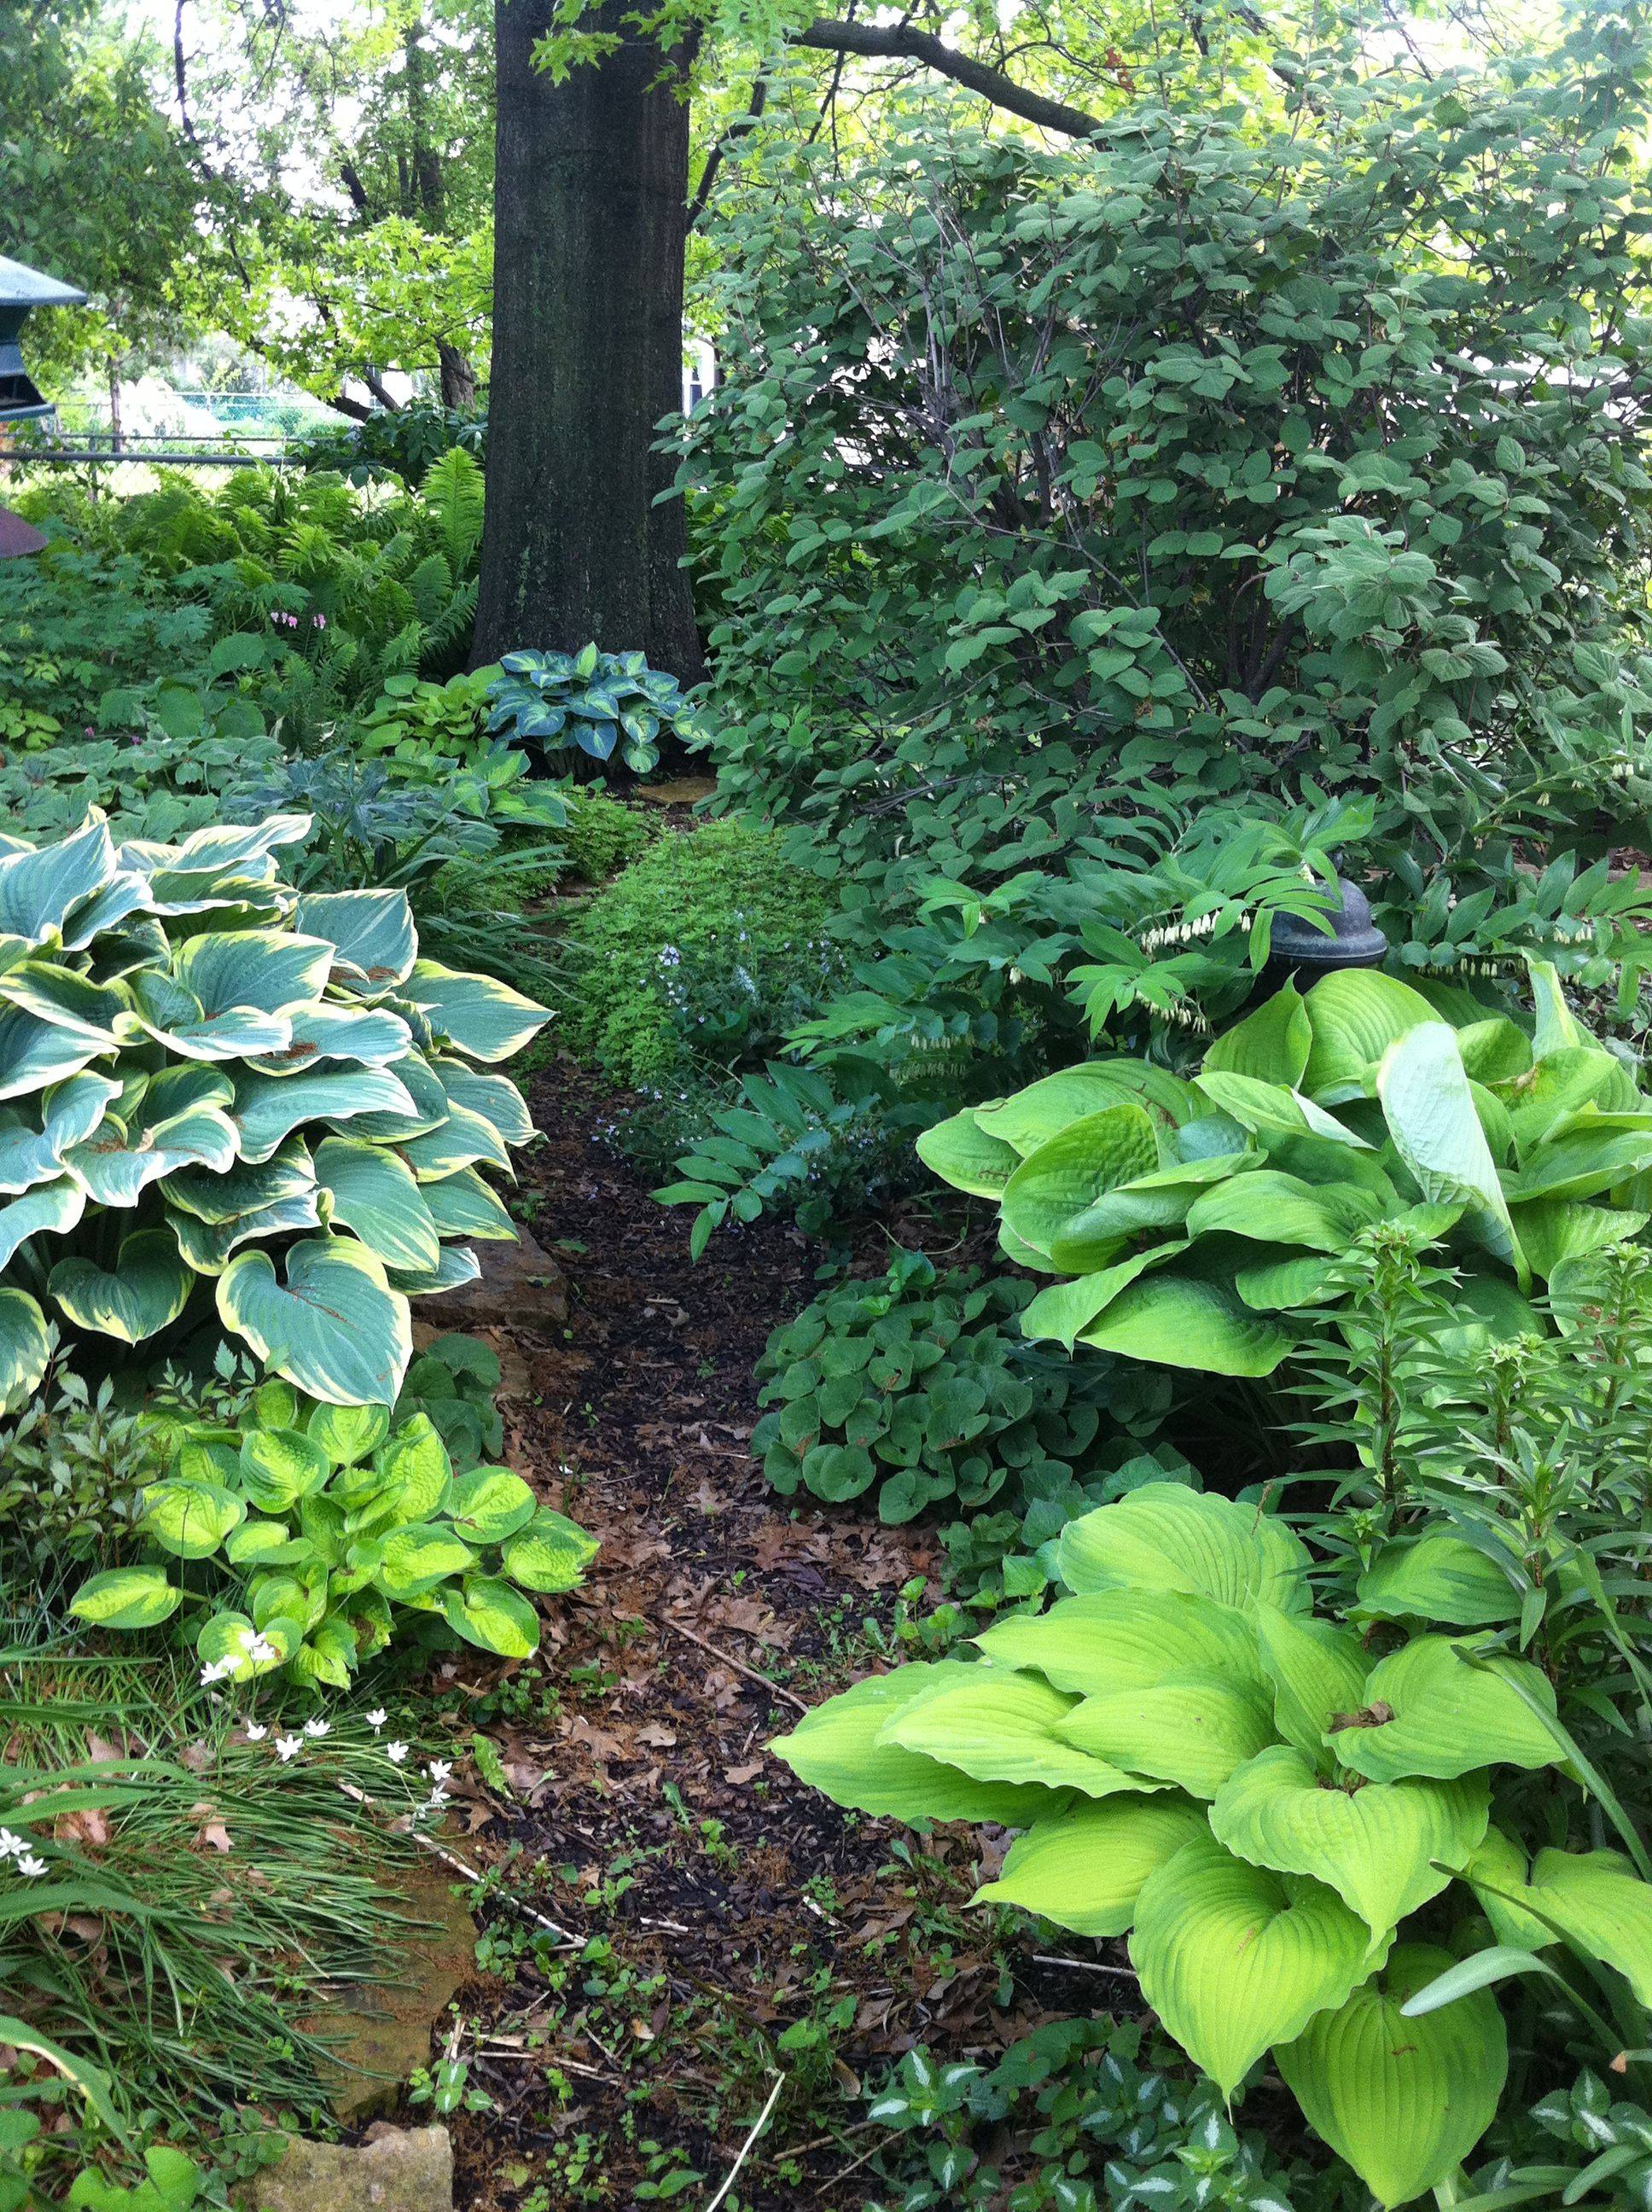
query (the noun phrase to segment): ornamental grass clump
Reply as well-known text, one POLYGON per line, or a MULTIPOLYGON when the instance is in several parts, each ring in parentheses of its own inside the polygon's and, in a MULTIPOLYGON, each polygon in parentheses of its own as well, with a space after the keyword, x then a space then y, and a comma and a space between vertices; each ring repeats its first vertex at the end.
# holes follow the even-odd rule
POLYGON ((44 1378, 52 1324, 76 1339, 131 1346, 211 1318, 297 1389, 332 1406, 393 1404, 411 1354, 409 1297, 475 1278, 474 1241, 515 1235, 505 1209, 478 1170, 510 1170, 510 1148, 532 1135, 521 1094, 490 1066, 521 1049, 548 1015, 506 984, 422 958, 408 898, 398 890, 298 894, 282 881, 276 854, 306 836, 308 817, 276 812, 255 826, 203 828, 177 845, 116 842, 95 811, 75 834, 39 849, 0 837, 0 1407, 15 1408, 44 1378))

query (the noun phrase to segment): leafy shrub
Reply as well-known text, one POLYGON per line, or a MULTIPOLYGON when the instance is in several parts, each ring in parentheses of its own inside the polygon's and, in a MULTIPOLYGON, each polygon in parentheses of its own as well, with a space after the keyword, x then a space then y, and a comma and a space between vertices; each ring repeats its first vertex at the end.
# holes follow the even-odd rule
MULTIPOLYGON (((136 557, 82 548, 51 528, 51 515, 41 515, 52 542, 39 559, 0 562, 0 744, 9 755, 82 737, 100 724, 102 703, 110 691, 173 675, 200 656, 210 641, 210 618, 203 607, 183 603, 160 586, 136 557)), ((26 508, 31 502, 24 496, 13 503, 26 508)))
POLYGON ((30 1401, 4 1432, 0 1474, 0 1546, 7 1557, 7 1582, 15 1596, 21 1585, 17 1563, 25 1561, 39 1582, 50 1581, 63 1566, 104 1562, 129 1544, 142 1509, 142 1492, 159 1471, 157 1438, 141 1414, 119 1407, 107 1377, 94 1390, 79 1376, 60 1370, 52 1379, 48 1392, 30 1401))
POLYGON ((899 1819, 985 1819, 1025 1830, 981 1899, 1018 1905, 1087 1936, 1129 1936, 1144 1998, 1228 2099, 1268 2051, 1311 2124, 1387 2206, 1404 2203, 1441 2182, 1473 2149, 1496 2113, 1509 2063, 1505 2025, 1487 1983, 1544 1969, 1541 1955, 1559 1941, 1594 1968, 1624 1974, 1639 2006, 1652 2001, 1652 1882, 1633 1831, 1623 1834, 1634 1856, 1594 1848, 1582 1790, 1555 1771, 1540 1808, 1521 1788, 1522 1775, 1558 1770, 1576 1752, 1544 1672, 1500 1650, 1495 1636, 1461 1633, 1449 1583, 1418 1559, 1402 1595, 1357 1588, 1345 1620, 1315 1617, 1306 1547, 1285 1524, 1252 1505, 1154 1484, 1070 1524, 1060 1537, 1061 1578, 1075 1594, 1040 1618, 1012 1613, 979 1638, 984 1662, 919 1664, 864 1681, 811 1714, 777 1747, 794 1770, 840 1802, 899 1819), (1459 1965, 1473 1932, 1431 1912, 1420 1934, 1412 1920, 1455 1881, 1492 1923, 1497 1944, 1459 1965), (1401 2099, 1418 2124, 1392 2124, 1401 2099))
MULTIPOLYGON (((750 1440, 774 1489, 789 1497, 801 1488, 835 1504, 873 1492, 881 1520, 902 1523, 938 1504, 971 1512, 998 1498, 1015 1503, 1025 1493, 1086 1499, 1073 1478, 1090 1464, 1118 1381, 1100 1361, 1092 1373, 1031 1350, 1012 1328, 1030 1288, 1009 1278, 983 1284, 976 1270, 952 1270, 941 1276, 921 1254, 899 1252, 882 1281, 849 1281, 825 1292, 771 1335, 756 1370, 760 1404, 768 1408, 750 1440)), ((1169 1388, 1147 1388, 1136 1408, 1148 1425, 1168 1405, 1169 1388)))
POLYGON ((726 1067, 762 1055, 794 1020, 816 1009, 834 964, 825 927, 831 903, 823 888, 801 879, 784 858, 780 841, 762 830, 731 821, 659 837, 623 874, 580 907, 566 933, 572 969, 562 1009, 561 1037, 568 1050, 629 1088, 665 1084, 697 1058, 726 1067))
POLYGON ((486 716, 489 688, 498 671, 486 668, 458 673, 440 684, 405 672, 388 678, 379 696, 351 731, 352 743, 370 755, 391 755, 410 770, 417 770, 434 757, 463 756, 481 737, 486 716))
POLYGON ((221 731, 216 718, 204 718, 197 734, 178 736, 160 728, 140 728, 121 737, 83 738, 9 759, 0 769, 0 808, 12 833, 38 841, 62 837, 80 826, 94 807, 106 813, 115 837, 170 843, 222 819, 227 793, 274 771, 281 754, 274 737, 221 731))
POLYGON ((1377 971, 1337 971, 1302 996, 1289 985, 1213 1044, 1191 1084, 1145 1062, 1102 1059, 1049 1076, 1011 1100, 964 1111, 919 1140, 924 1159, 954 1186, 998 1199, 1004 1249, 1040 1272, 1069 1278, 1043 1291, 1023 1318, 1029 1334, 1228 1375, 1267 1376, 1298 1340, 1284 1313, 1337 1297, 1346 1283, 1341 1262, 1367 1230, 1398 1223, 1427 1243, 1449 1241, 1467 1270, 1458 1297, 1464 1313, 1505 1337, 1540 1326, 1526 1294, 1535 1277, 1558 1286, 1586 1256, 1637 1236, 1647 1222, 1652 1123, 1629 1066, 1592 1039, 1565 1006, 1552 968, 1532 963, 1538 1010, 1532 1032, 1462 991, 1420 992, 1377 971))
POLYGON ((454 446, 461 447, 479 462, 485 462, 488 417, 471 416, 431 404, 412 403, 397 410, 377 409, 363 422, 327 429, 301 442, 295 453, 300 465, 308 470, 338 472, 359 485, 383 474, 395 474, 411 489, 419 487, 434 462, 454 446))
MULTIPOLYGON (((456 1477, 439 1431, 422 1412, 393 1424, 386 1407, 307 1403, 283 1381, 264 1385, 240 1431, 200 1427, 181 1443, 167 1474, 146 1490, 141 1532, 182 1562, 210 1561, 213 1609, 192 1640, 210 1676, 243 1681, 282 1668, 301 1681, 345 1686, 363 1659, 392 1642, 399 1609, 440 1615, 457 1635, 491 1654, 524 1658, 538 1647, 538 1620, 524 1590, 556 1594, 576 1585, 597 1545, 564 1516, 538 1506, 527 1482, 505 1468, 482 1465, 456 1477)), ((81 1585, 70 1611, 106 1629, 149 1629, 172 1617, 186 1595, 163 1568, 140 1565, 112 1567, 81 1585)))
POLYGON ((502 1377, 500 1360, 486 1344, 464 1334, 449 1333, 433 1340, 410 1363, 395 1411, 398 1419, 422 1413, 438 1431, 457 1472, 464 1473, 499 1455, 503 1448, 503 1425, 494 1399, 502 1377))
POLYGON ((563 794, 567 818, 562 827, 561 838, 570 873, 589 885, 601 885, 645 853, 655 836, 654 826, 644 813, 614 799, 597 786, 569 786, 563 794))
POLYGON ((625 767, 644 774, 658 763, 661 732, 689 744, 700 740, 694 714, 675 677, 650 668, 641 653, 603 653, 593 641, 574 652, 513 652, 505 655, 489 693, 491 708, 487 728, 547 762, 560 755, 606 763, 617 752, 625 767))
POLYGON ((88 1340, 143 1343, 184 1322, 213 1282, 217 1322, 289 1381, 333 1404, 392 1402, 410 1356, 408 1296, 477 1273, 465 1239, 514 1234, 476 1164, 508 1169, 510 1146, 531 1134, 523 1102, 509 1081, 472 1066, 506 1058, 533 1034, 544 1012, 507 986, 422 960, 405 896, 386 890, 293 896, 280 882, 275 851, 306 835, 307 817, 274 815, 253 829, 203 830, 177 847, 114 845, 102 818, 39 851, 10 838, 0 860, 0 911, 11 963, 0 979, 0 1091, 8 1102, 0 1151, 11 1194, 0 1211, 0 1399, 11 1407, 39 1385, 50 1354, 46 1313, 88 1340))

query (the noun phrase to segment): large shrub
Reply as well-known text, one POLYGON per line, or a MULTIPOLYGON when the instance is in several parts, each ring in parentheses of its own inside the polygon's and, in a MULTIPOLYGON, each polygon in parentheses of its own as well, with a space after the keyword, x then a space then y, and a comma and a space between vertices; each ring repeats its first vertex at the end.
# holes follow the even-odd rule
POLYGON ((485 1066, 519 1049, 546 1016, 508 986, 422 959, 406 896, 390 890, 295 895, 281 882, 275 853, 307 834, 307 817, 275 814, 254 828, 203 829, 176 846, 114 842, 99 815, 64 842, 36 849, 8 837, 0 857, 0 1398, 12 1407, 39 1384, 49 1355, 48 1322, 130 1346, 187 1322, 210 1281, 219 1323, 295 1386, 332 1405, 393 1402, 410 1355, 409 1295, 475 1275, 468 1240, 514 1234, 477 1164, 502 1168, 531 1131, 519 1093, 485 1066))

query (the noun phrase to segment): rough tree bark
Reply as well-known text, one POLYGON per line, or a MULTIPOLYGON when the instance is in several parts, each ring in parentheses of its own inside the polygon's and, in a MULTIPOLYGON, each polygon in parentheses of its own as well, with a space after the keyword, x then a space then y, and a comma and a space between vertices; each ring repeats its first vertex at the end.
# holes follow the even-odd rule
POLYGON ((671 457, 653 451, 656 422, 681 408, 683 264, 689 148, 688 105, 662 77, 662 52, 624 21, 635 0, 607 0, 581 18, 580 29, 617 35, 623 43, 599 63, 575 68, 561 85, 533 67, 533 46, 552 28, 553 0, 495 0, 497 92, 495 289, 486 510, 473 665, 513 647, 571 648, 594 638, 607 651, 636 649, 687 682, 701 676, 681 501, 654 504, 675 475, 671 457))

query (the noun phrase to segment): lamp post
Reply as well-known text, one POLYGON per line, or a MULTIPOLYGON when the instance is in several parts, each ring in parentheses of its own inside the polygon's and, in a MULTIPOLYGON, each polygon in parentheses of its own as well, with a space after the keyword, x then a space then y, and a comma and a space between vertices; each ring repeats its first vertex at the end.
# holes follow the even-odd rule
POLYGON ((1338 969, 1380 967, 1388 950, 1387 938, 1373 921, 1368 899, 1357 884, 1339 875, 1336 878, 1341 905, 1326 916, 1331 933, 1312 921, 1287 913, 1276 914, 1271 931, 1269 955, 1259 993, 1270 995, 1291 981, 1304 991, 1321 976, 1338 969))
MULTIPOLYGON (((54 412, 52 404, 45 400, 25 368, 18 341, 26 316, 36 307, 85 304, 85 293, 6 257, 0 256, 0 434, 10 423, 46 419, 54 412)), ((0 506, 0 558, 39 554, 47 541, 19 517, 0 506)))

